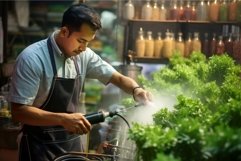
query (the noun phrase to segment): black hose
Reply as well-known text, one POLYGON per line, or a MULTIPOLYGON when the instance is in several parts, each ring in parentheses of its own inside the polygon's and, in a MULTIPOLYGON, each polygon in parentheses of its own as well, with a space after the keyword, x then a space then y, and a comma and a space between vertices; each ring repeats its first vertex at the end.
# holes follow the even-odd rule
POLYGON ((117 113, 114 114, 116 115, 123 119, 127 125, 128 127, 129 129, 130 127, 130 125, 126 119, 121 115, 117 113))

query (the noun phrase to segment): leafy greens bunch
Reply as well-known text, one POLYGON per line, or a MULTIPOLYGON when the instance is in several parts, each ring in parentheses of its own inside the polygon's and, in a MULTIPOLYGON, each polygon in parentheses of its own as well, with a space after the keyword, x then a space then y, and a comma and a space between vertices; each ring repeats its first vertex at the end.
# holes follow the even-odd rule
POLYGON ((154 115, 154 125, 141 125, 135 122, 129 133, 129 138, 135 141, 137 148, 137 160, 149 161, 166 160, 197 161, 236 161, 241 160, 241 80, 240 76, 241 70, 240 65, 235 64, 234 60, 226 54, 219 56, 215 55, 207 59, 202 53, 194 52, 188 59, 177 55, 173 56, 167 66, 153 73, 151 81, 140 75, 140 80, 145 88, 149 89, 155 95, 160 97, 164 95, 177 98, 177 102, 174 106, 173 110, 167 110, 170 108, 163 108, 154 115))

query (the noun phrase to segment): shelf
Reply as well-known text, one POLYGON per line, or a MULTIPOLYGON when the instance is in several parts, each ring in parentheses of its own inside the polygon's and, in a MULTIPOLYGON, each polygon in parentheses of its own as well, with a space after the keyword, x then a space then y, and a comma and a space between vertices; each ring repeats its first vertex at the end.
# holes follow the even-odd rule
POLYGON ((156 23, 154 22, 159 23, 183 23, 198 24, 233 24, 238 25, 236 24, 241 24, 241 22, 235 21, 195 21, 191 20, 193 21, 189 20, 149 20, 137 19, 133 19, 131 20, 127 20, 130 22, 139 23, 137 22, 144 23, 156 23))
POLYGON ((166 58, 161 58, 147 57, 134 57, 133 60, 133 62, 138 63, 143 63, 158 64, 166 64, 170 61, 166 58))

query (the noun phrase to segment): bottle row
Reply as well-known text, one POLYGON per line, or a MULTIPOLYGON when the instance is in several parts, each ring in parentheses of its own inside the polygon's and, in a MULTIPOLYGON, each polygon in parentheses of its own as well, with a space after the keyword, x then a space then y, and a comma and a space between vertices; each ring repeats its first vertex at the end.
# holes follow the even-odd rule
POLYGON ((163 21, 168 20, 202 21, 210 21, 214 22, 219 21, 237 21, 241 22, 241 0, 197 0, 193 1, 187 0, 185 1, 181 0, 179 1, 175 0, 171 1, 167 0, 161 0, 160 3, 156 0, 136 1, 138 0, 129 0, 123 6, 124 10, 123 14, 123 18, 128 20, 132 19, 153 20, 159 20, 163 21))
POLYGON ((156 58, 170 58, 174 53, 178 53, 183 56, 187 57, 194 51, 198 51, 203 53, 207 56, 210 56, 214 54, 220 55, 224 53, 228 54, 241 63, 241 40, 239 35, 235 35, 235 37, 230 33, 228 37, 224 37, 223 35, 217 35, 214 32, 212 36, 207 33, 204 34, 204 39, 200 40, 198 32, 191 33, 190 32, 185 40, 183 38, 183 33, 179 32, 176 38, 174 33, 167 31, 165 34, 165 38, 162 38, 162 33, 160 32, 157 33, 157 37, 154 39, 152 35, 152 31, 147 31, 144 37, 144 32, 142 28, 139 29, 138 36, 135 42, 135 49, 137 57, 156 58))

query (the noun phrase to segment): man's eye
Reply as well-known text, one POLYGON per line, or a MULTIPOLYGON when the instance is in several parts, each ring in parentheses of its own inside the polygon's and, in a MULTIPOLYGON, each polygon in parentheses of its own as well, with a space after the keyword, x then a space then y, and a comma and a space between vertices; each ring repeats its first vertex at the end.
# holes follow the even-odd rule
POLYGON ((84 44, 85 42, 86 41, 80 40, 78 40, 78 42, 84 44))

